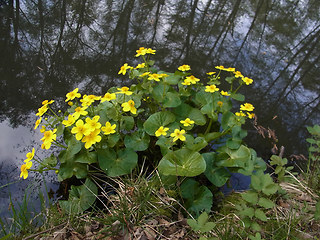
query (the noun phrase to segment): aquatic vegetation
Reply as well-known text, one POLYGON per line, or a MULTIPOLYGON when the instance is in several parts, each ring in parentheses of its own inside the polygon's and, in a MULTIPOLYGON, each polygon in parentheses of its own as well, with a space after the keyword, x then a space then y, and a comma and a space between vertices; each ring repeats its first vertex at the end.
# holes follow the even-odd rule
MULTIPOLYGON (((189 221, 195 231, 207 233, 207 229, 204 224, 209 218, 203 212, 210 213, 213 204, 214 190, 226 184, 233 173, 240 173, 251 177, 251 190, 241 195, 241 199, 236 206, 238 213, 248 230, 250 239, 260 239, 261 222, 267 221, 266 211, 275 206, 273 195, 281 188, 265 171, 267 167, 263 159, 259 158, 254 150, 246 146, 243 140, 248 134, 242 127, 246 121, 254 118, 254 106, 250 103, 245 102, 245 96, 237 92, 241 87, 251 85, 254 81, 232 67, 216 66, 217 72, 209 71, 205 80, 192 75, 190 65, 182 65, 173 73, 157 69, 150 57, 157 51, 141 47, 136 53, 135 57, 140 57, 144 60, 134 68, 126 63, 120 67, 119 75, 127 75, 132 81, 131 86, 112 87, 101 96, 81 94, 78 87, 66 94, 67 111, 63 112, 53 107, 54 100, 44 100, 37 113, 38 119, 35 124, 35 129, 39 128, 43 135, 41 148, 47 150, 54 146, 58 147, 58 153, 42 160, 34 158, 35 151, 27 153, 27 159, 21 170, 21 175, 24 179, 28 177, 28 171, 36 171, 40 172, 53 170, 57 173, 59 182, 75 177, 83 184, 79 186, 72 186, 69 192, 69 200, 60 201, 60 206, 67 212, 74 214, 80 213, 94 206, 100 188, 97 179, 105 178, 126 177, 143 166, 150 172, 158 172, 161 182, 166 182, 170 179, 171 185, 160 185, 165 187, 175 186, 179 193, 175 198, 182 203, 186 212, 199 219, 189 221), (38 163, 32 166, 32 160, 38 163), (230 85, 227 90, 225 84, 230 85), (226 81, 222 86, 221 81, 226 81)), ((271 164, 277 165, 276 173, 281 182, 284 177, 287 162, 274 156, 271 164)), ((216 226, 210 223, 209 231, 216 226)))

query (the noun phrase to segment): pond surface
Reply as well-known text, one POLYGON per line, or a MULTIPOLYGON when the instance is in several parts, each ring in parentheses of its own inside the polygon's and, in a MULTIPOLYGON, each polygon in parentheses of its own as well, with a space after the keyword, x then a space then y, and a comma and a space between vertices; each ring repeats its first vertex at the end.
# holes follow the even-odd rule
MULTIPOLYGON (((0 215, 6 215, 9 203, 8 196, 9 191, 18 202, 21 198, 21 194, 28 184, 43 180, 30 176, 26 181, 19 181, 20 166, 25 158, 25 154, 34 147, 38 156, 46 156, 40 148, 41 133, 32 131, 36 118, 35 114, 44 99, 55 99, 58 106, 64 102, 65 94, 78 86, 82 94, 104 94, 110 86, 130 84, 126 77, 118 74, 119 68, 126 62, 132 65, 139 63, 134 57, 136 49, 142 46, 156 49, 157 53, 154 57, 157 66, 164 70, 173 71, 182 64, 190 64, 193 74, 201 79, 205 79, 205 72, 214 71, 214 66, 221 65, 238 69, 246 76, 254 79, 254 84, 240 91, 246 95, 246 101, 255 105, 258 124, 267 129, 274 130, 278 142, 268 138, 268 132, 264 138, 258 134, 252 124, 248 124, 249 133, 246 142, 257 151, 258 155, 266 159, 271 156, 274 145, 285 147, 284 157, 308 153, 305 141, 307 125, 319 124, 320 98, 320 1, 316 0, 236 0, 232 1, 222 0, 67 0, 47 1, 43 0, 28 1, 0 0, 0 100, 0 186, 13 182, 10 186, 0 188, 0 215)), ((54 174, 46 177, 51 184, 56 181, 54 174)))

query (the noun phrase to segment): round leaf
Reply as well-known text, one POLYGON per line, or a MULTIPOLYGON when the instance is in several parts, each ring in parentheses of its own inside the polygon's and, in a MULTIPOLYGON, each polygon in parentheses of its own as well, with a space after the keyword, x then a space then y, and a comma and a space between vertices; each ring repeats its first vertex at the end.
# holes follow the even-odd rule
POLYGON ((128 174, 131 172, 136 165, 138 160, 138 156, 136 152, 130 149, 126 149, 120 150, 116 152, 112 149, 98 149, 98 158, 99 164, 101 169, 105 171, 108 176, 114 177, 123 175, 128 174))
POLYGON ((156 131, 162 126, 165 126, 175 121, 175 116, 173 113, 166 111, 162 112, 158 112, 153 114, 148 118, 144 124, 144 128, 146 132, 150 135, 154 136, 156 131))
POLYGON ((71 186, 71 188, 69 191, 69 199, 66 201, 59 201, 60 206, 66 211, 70 213, 71 214, 77 214, 81 213, 89 208, 94 202, 98 191, 97 187, 91 180, 87 178, 84 184, 85 185, 77 186, 71 186))
POLYGON ((186 149, 178 149, 180 150, 168 152, 161 160, 158 167, 160 172, 165 175, 190 176, 188 177, 196 176, 204 172, 206 168, 206 164, 205 161, 200 153, 196 152, 186 149))
POLYGON ((128 148, 130 148, 135 151, 143 151, 147 149, 149 145, 150 139, 149 135, 148 135, 144 132, 135 132, 131 135, 126 135, 124 141, 125 146, 128 148))

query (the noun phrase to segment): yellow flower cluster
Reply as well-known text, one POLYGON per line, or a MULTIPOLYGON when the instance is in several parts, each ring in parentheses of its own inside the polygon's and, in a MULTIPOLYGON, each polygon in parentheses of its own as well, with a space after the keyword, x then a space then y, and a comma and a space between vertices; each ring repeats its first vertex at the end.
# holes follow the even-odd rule
POLYGON ((186 77, 182 83, 182 85, 188 85, 195 84, 201 80, 197 78, 196 77, 192 75, 187 77, 186 77))
POLYGON ((135 57, 143 56, 147 54, 152 54, 154 55, 156 51, 157 50, 154 50, 150 48, 147 48, 141 47, 137 50, 136 51, 137 55, 136 53, 135 57))
POLYGON ((241 78, 243 82, 247 85, 249 85, 253 83, 253 80, 251 78, 245 77, 244 77, 240 71, 236 71, 235 68, 230 68, 232 67, 226 68, 224 66, 220 65, 221 66, 216 66, 215 68, 223 71, 232 72, 235 76, 237 78, 241 78))
POLYGON ((22 165, 20 169, 21 170, 20 177, 21 178, 23 177, 25 180, 28 176, 28 171, 32 166, 32 161, 30 161, 34 158, 35 150, 33 147, 32 151, 27 153, 26 156, 28 158, 24 160, 25 164, 22 165))
POLYGON ((235 113, 236 116, 244 116, 242 117, 248 116, 249 120, 250 119, 254 118, 254 113, 249 113, 254 110, 254 106, 252 104, 248 103, 243 103, 245 104, 240 105, 240 111, 235 113), (248 111, 246 113, 242 112, 244 111, 248 111))

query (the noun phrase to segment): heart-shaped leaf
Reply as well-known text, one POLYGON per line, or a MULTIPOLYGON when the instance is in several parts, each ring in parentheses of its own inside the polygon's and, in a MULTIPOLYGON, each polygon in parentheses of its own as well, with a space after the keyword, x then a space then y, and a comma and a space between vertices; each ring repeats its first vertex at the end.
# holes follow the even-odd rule
POLYGON ((127 148, 116 152, 112 149, 107 148, 109 149, 98 149, 98 158, 99 164, 101 169, 105 171, 108 176, 114 177, 123 175, 128 174, 132 171, 137 164, 138 158, 138 156, 136 152, 132 150, 127 148))
POLYGON ((77 214, 81 213, 89 208, 95 201, 98 190, 97 191, 97 186, 88 178, 87 178, 84 184, 80 186, 76 186, 72 185, 70 190, 69 191, 69 200, 59 201, 59 204, 63 210, 64 210, 70 214, 77 214))
POLYGON ((175 121, 175 115, 172 113, 168 111, 164 111, 162 112, 158 112, 153 114, 146 120, 144 124, 144 128, 147 133, 152 136, 154 136, 156 131, 162 126, 165 126, 175 121))
POLYGON ((188 149, 178 149, 180 150, 168 152, 161 160, 158 167, 159 170, 162 174, 167 175, 187 176, 191 177, 192 176, 196 176, 204 172, 206 168, 206 164, 205 161, 200 153, 192 151, 188 149))

